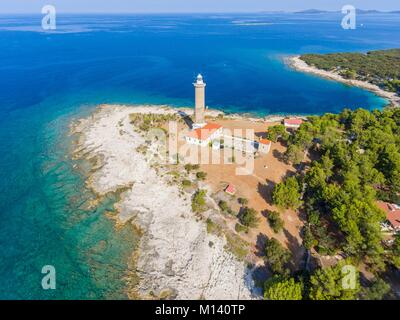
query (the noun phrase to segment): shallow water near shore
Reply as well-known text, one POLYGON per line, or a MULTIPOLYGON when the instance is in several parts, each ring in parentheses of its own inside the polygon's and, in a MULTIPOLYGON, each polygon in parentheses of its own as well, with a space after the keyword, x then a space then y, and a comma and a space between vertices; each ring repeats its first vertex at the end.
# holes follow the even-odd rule
POLYGON ((1 178, 2 184, 0 199, 2 222, 0 226, 1 273, 0 280, 1 288, 0 299, 127 299, 125 278, 129 273, 128 267, 131 255, 138 242, 138 235, 129 224, 115 231, 115 222, 105 214, 113 214, 113 206, 118 196, 112 194, 104 198, 95 206, 91 206, 92 201, 96 201, 98 197, 88 190, 84 184, 85 177, 84 172, 91 167, 86 164, 71 160, 70 154, 73 137, 69 136, 69 124, 73 119, 86 115, 95 108, 89 105, 81 109, 73 110, 67 103, 59 106, 59 112, 40 113, 37 109, 47 107, 45 102, 39 106, 13 112, 9 117, 13 124, 6 133, 2 130, 2 144, 3 150, 1 178), (41 286, 42 277, 41 268, 46 265, 53 265, 56 270, 56 290, 43 290, 41 286))
POLYGON ((129 227, 116 230, 113 220, 106 217, 116 199, 111 196, 92 209, 86 207, 95 196, 84 187, 84 179, 68 156, 71 142, 68 133, 70 120, 88 115, 100 103, 168 104, 174 106, 191 106, 193 98, 192 82, 197 72, 203 72, 207 82, 207 105, 232 113, 243 112, 257 115, 280 114, 318 114, 326 112, 339 112, 344 107, 381 108, 386 102, 369 92, 293 71, 284 65, 282 56, 307 52, 349 51, 391 48, 399 44, 400 15, 378 17, 371 15, 360 18, 365 26, 352 33, 337 29, 339 16, 276 15, 193 16, 59 17, 59 29, 57 34, 39 33, 40 17, 9 17, 0 21, 0 145, 1 149, 0 166, 0 298, 33 299, 61 298, 74 299, 126 298, 126 281, 129 260, 138 240, 137 234, 129 227), (57 290, 45 291, 41 287, 41 267, 54 264, 57 274, 57 290))

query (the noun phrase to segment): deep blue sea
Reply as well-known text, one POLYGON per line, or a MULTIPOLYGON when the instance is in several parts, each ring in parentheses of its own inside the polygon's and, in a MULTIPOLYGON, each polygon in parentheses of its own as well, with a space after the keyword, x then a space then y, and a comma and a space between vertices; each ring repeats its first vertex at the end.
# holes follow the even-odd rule
POLYGON ((357 30, 343 30, 340 25, 342 16, 338 14, 284 14, 218 15, 195 15, 57 16, 57 30, 48 33, 41 30, 41 16, 0 16, 0 295, 0 299, 40 299, 55 298, 80 299, 125 298, 125 278, 128 272, 128 260, 137 243, 137 235, 127 227, 116 231, 113 222, 104 214, 113 208, 114 198, 106 199, 95 208, 87 208, 94 196, 84 188, 84 176, 75 170, 68 156, 71 141, 67 134, 70 120, 88 114, 98 103, 146 103, 191 106, 193 102, 193 79, 201 71, 207 83, 207 106, 230 112, 243 112, 261 115, 282 113, 299 114, 320 114, 326 112, 339 112, 345 107, 382 108, 387 102, 366 91, 290 70, 283 62, 283 57, 293 54, 375 50, 400 47, 400 14, 376 14, 358 15, 357 30), (41 286, 43 265, 54 265, 57 273, 57 289, 45 291, 41 286))

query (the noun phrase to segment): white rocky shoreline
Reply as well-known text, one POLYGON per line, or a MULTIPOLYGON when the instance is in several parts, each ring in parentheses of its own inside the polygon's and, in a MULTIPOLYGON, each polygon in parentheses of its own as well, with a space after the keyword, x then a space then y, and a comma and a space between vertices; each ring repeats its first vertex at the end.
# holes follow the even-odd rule
POLYGON ((225 249, 226 239, 207 233, 205 222, 199 220, 192 211, 190 197, 182 197, 178 186, 168 184, 147 162, 144 155, 135 150, 144 142, 144 138, 136 131, 130 122, 129 115, 133 113, 169 113, 178 111, 164 106, 136 106, 102 105, 89 117, 71 124, 71 133, 79 135, 79 141, 74 154, 74 158, 98 159, 99 162, 88 177, 87 183, 99 196, 125 188, 120 200, 116 205, 119 223, 133 223, 141 229, 142 233, 139 250, 135 255, 135 265, 139 283, 133 292, 127 293, 130 298, 150 299, 164 297, 175 299, 260 299, 260 289, 256 288, 249 269, 245 264, 225 249))
POLYGON ((323 70, 309 65, 298 56, 291 56, 284 59, 286 64, 294 69, 298 71, 312 74, 346 84, 352 86, 354 86, 365 89, 376 94, 377 95, 390 101, 391 104, 395 106, 400 106, 400 97, 395 93, 386 91, 375 85, 365 81, 347 79, 338 74, 334 72, 323 70))

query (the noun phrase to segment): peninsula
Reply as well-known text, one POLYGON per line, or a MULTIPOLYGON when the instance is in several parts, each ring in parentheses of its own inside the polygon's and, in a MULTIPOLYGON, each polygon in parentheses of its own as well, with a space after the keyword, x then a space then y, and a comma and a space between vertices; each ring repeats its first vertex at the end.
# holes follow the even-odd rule
POLYGON ((366 89, 388 100, 392 106, 400 106, 400 49, 393 49, 391 50, 370 51, 365 54, 359 53, 343 53, 321 54, 307 54, 287 58, 287 62, 290 66, 299 71, 314 74, 325 78, 366 89))
POLYGON ((400 168, 399 135, 399 108, 390 108, 372 112, 362 109, 320 116, 256 118, 229 114, 205 108, 205 82, 200 74, 195 82, 195 108, 174 108, 167 106, 135 105, 100 105, 91 116, 77 120, 71 124, 71 133, 76 139, 71 157, 78 162, 83 160, 91 164, 85 184, 98 195, 99 200, 111 193, 118 193, 118 199, 110 216, 117 226, 130 223, 141 235, 139 248, 133 252, 129 267, 132 272, 127 277, 127 296, 133 299, 258 299, 279 300, 324 299, 328 300, 381 298, 394 295, 396 283, 391 280, 390 268, 397 268, 400 243, 399 176, 400 168), (342 287, 342 269, 350 267, 354 269, 356 286, 350 290, 342 287), (359 278, 361 273, 365 282, 361 284, 359 278))

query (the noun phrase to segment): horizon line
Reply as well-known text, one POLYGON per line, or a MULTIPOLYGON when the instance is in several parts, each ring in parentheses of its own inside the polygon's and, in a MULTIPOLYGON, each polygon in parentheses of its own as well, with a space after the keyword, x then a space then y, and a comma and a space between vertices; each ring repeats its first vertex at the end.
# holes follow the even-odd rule
MULTIPOLYGON (((256 11, 229 11, 231 12, 213 11, 196 12, 190 11, 162 11, 158 12, 144 11, 125 11, 121 12, 89 11, 75 12, 77 11, 58 11, 58 14, 69 14, 73 15, 88 14, 106 14, 110 15, 131 14, 139 14, 143 15, 150 14, 155 14, 159 15, 164 14, 199 14, 197 15, 206 14, 218 14, 222 15, 231 14, 252 14, 275 13, 289 14, 300 13, 308 14, 329 13, 340 13, 340 10, 331 10, 309 9, 302 10, 289 11, 285 10, 274 10, 270 11, 266 10, 256 11), (314 10, 318 12, 307 12, 307 11, 314 10)), ((0 12, 0 15, 43 15, 41 12, 0 12)), ((389 13, 400 12, 400 9, 393 10, 389 10, 369 9, 356 8, 357 10, 366 11, 364 12, 374 11, 378 13, 389 13)))

